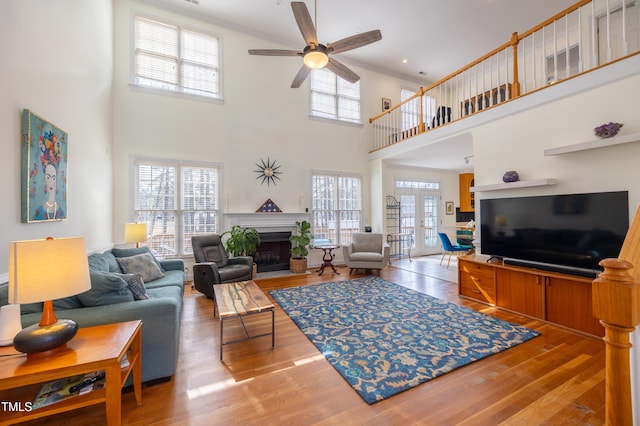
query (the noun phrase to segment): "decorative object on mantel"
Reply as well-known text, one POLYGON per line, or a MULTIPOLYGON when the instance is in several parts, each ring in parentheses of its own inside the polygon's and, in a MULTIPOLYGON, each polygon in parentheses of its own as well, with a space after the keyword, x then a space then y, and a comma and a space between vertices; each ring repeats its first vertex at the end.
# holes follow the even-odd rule
POLYGON ((269 186, 272 182, 275 186, 275 179, 281 180, 277 175, 283 173, 277 170, 282 166, 276 166, 276 161, 271 162, 268 157, 266 164, 261 158, 260 164, 256 163, 258 170, 253 171, 259 174, 255 179, 261 179, 261 185, 266 181, 269 186))
POLYGON ((276 212, 281 213, 282 211, 271 199, 267 199, 256 211, 256 213, 263 213, 268 212, 266 213, 276 212))
POLYGON ((508 183, 516 182, 519 180, 519 176, 517 172, 518 171, 508 171, 504 173, 503 178, 503 182, 508 183))
POLYGON ((608 138, 616 136, 623 124, 619 123, 609 122, 610 123, 600 125, 594 129, 595 135, 601 138, 608 138))

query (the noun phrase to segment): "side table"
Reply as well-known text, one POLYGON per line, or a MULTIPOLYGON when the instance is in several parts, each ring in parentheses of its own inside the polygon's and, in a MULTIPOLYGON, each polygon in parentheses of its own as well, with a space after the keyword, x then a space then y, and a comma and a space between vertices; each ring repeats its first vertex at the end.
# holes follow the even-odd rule
POLYGON ((133 321, 92 327, 80 328, 74 338, 68 344, 68 350, 54 356, 34 357, 30 358, 18 353, 11 347, 0 348, 0 401, 10 403, 11 408, 0 407, 0 425, 8 425, 36 419, 71 410, 104 402, 106 406, 107 425, 121 425, 121 391, 129 375, 132 374, 135 398, 138 405, 142 405, 141 332, 142 321, 133 321), (105 387, 86 394, 77 396, 37 409, 31 410, 31 404, 42 384, 49 381, 93 372, 105 370, 105 387), (127 367, 121 368, 121 363, 125 354, 129 362, 127 367))
POLYGON ((338 245, 316 245, 311 247, 314 249, 318 249, 323 250, 323 263, 319 269, 315 271, 318 272, 318 275, 322 275, 326 267, 330 267, 335 274, 339 274, 334 265, 333 264, 333 256, 332 251, 341 247, 338 245))

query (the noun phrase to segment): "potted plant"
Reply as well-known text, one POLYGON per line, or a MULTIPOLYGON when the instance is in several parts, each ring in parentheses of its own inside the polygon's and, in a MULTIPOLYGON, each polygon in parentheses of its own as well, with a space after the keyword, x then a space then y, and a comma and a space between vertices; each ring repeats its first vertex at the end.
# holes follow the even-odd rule
POLYGON ((289 240, 292 244, 290 263, 290 271, 294 273, 304 273, 307 269, 307 256, 311 241, 311 224, 307 221, 296 221, 296 233, 290 236, 289 240))
POLYGON ((244 228, 238 225, 234 225, 230 230, 224 232, 221 236, 222 238, 227 237, 227 238, 224 244, 226 251, 232 256, 252 256, 256 251, 257 247, 260 243, 260 238, 259 234, 255 228, 244 228))

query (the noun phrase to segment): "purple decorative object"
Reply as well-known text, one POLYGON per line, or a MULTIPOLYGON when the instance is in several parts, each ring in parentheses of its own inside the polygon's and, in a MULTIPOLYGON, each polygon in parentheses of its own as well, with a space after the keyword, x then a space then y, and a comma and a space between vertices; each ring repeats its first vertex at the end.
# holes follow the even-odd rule
POLYGON ((517 172, 515 171, 507 171, 503 176, 503 182, 507 183, 516 182, 519 180, 519 176, 517 172))
POLYGON ((624 124, 618 123, 610 122, 599 126, 594 129, 595 135, 601 138, 609 138, 615 136, 623 125, 624 124))

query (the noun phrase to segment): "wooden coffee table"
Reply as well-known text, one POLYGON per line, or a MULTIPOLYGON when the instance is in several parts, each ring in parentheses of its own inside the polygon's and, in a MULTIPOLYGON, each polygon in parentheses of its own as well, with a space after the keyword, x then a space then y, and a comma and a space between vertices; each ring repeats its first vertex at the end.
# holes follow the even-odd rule
POLYGON ((12 406, 0 407, 0 425, 18 423, 104 402, 106 406, 107 425, 121 425, 121 391, 129 375, 132 374, 135 398, 138 405, 142 404, 141 383, 141 320, 134 321, 84 328, 80 328, 76 336, 69 342, 67 351, 50 356, 28 358, 22 354, 11 356, 16 353, 13 347, 0 347, 0 401, 9 402, 12 406), (54 380, 92 372, 105 370, 105 387, 86 394, 73 397, 33 410, 29 409, 42 383, 54 380), (126 353, 129 363, 127 367, 121 368, 121 362, 126 353))
POLYGON ((214 285, 215 301, 218 308, 218 313, 220 321, 220 361, 223 357, 223 346, 229 344, 271 335, 272 339, 272 349, 275 345, 275 329, 274 306, 254 281, 244 281, 242 282, 219 284, 214 285), (264 333, 256 335, 250 335, 244 322, 243 317, 266 312, 271 312, 272 325, 270 333, 264 333), (236 319, 240 320, 246 337, 225 342, 223 337, 224 323, 230 319, 236 319))

